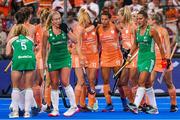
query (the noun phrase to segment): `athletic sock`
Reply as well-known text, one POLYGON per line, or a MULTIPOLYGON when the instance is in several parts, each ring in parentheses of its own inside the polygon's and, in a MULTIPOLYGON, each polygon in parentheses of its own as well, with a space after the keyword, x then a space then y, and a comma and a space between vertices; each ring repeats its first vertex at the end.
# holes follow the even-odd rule
POLYGON ((12 105, 13 111, 18 111, 19 110, 18 105, 20 97, 20 90, 17 88, 13 88, 11 95, 12 101, 12 105))
POLYGON ((29 112, 31 108, 33 103, 32 104, 34 97, 33 96, 33 92, 31 88, 27 88, 26 90, 25 97, 25 112, 29 112))
POLYGON ((52 89, 51 92, 51 98, 52 102, 53 110, 58 111, 59 111, 59 94, 58 90, 56 90, 52 89))
POLYGON ((25 107, 25 96, 26 90, 21 90, 20 93, 19 106, 20 110, 23 111, 25 107))
POLYGON ((145 87, 138 87, 136 94, 134 104, 137 106, 135 107, 139 107, 140 104, 145 92, 145 87))
POLYGON ((65 87, 65 91, 68 98, 70 102, 70 105, 73 107, 77 107, 75 99, 75 95, 73 89, 71 85, 69 85, 65 87))
POLYGON ((149 104, 155 108, 157 108, 157 105, 155 97, 154 89, 151 87, 150 88, 146 88, 146 94, 149 100, 149 104))

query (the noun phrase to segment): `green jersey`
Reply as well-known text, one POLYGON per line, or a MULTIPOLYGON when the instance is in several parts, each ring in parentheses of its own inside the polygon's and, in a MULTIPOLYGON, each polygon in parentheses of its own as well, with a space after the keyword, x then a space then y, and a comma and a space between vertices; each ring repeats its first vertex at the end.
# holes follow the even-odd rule
POLYGON ((52 29, 53 28, 49 29, 49 36, 48 41, 50 44, 50 51, 49 51, 47 63, 48 63, 48 70, 51 71, 57 70, 65 67, 69 67, 70 69, 71 65, 71 58, 70 54, 68 50, 68 38, 67 34, 62 31, 61 30, 61 34, 55 35, 52 30, 52 29))
POLYGON ((10 41, 13 49, 12 67, 12 70, 35 70, 36 66, 36 61, 34 51, 34 44, 33 40, 32 40, 29 38, 22 35, 17 36, 19 37, 15 37, 10 41))
POLYGON ((136 34, 136 42, 137 42, 139 46, 138 61, 138 69, 140 72, 144 71, 151 72, 153 69, 155 61, 155 52, 154 41, 152 37, 151 37, 149 33, 150 31, 150 26, 147 26, 147 28, 143 36, 142 34, 141 36, 140 32, 140 28, 138 28, 138 30, 136 34))

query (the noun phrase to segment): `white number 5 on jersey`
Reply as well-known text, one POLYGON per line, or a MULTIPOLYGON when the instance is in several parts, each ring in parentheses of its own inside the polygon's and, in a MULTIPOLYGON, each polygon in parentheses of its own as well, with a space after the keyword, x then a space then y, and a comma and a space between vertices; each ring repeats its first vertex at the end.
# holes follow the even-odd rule
POLYGON ((21 42, 21 46, 22 50, 26 50, 27 49, 26 42, 21 42))

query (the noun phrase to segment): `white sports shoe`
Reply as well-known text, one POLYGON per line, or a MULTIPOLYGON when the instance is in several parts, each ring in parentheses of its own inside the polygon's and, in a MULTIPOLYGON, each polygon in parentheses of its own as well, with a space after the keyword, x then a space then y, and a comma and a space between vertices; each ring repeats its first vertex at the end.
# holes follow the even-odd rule
POLYGON ((9 118, 19 118, 19 114, 18 111, 14 111, 9 114, 9 118))
POLYGON ((77 107, 70 107, 63 115, 67 117, 73 116, 75 113, 79 112, 79 108, 77 107))
POLYGON ((47 115, 50 117, 56 117, 60 115, 58 110, 53 110, 52 112, 47 115))
POLYGON ((32 115, 28 112, 25 112, 23 117, 26 118, 30 118, 31 116, 32 115))

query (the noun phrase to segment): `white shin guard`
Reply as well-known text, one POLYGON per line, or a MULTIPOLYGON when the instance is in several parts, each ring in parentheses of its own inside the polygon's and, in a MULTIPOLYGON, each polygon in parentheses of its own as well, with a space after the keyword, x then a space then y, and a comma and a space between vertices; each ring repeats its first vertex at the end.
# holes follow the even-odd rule
POLYGON ((67 85, 69 86, 65 87, 65 91, 68 98, 70 102, 70 105, 73 107, 77 107, 75 100, 75 95, 73 89, 71 85, 67 85))

